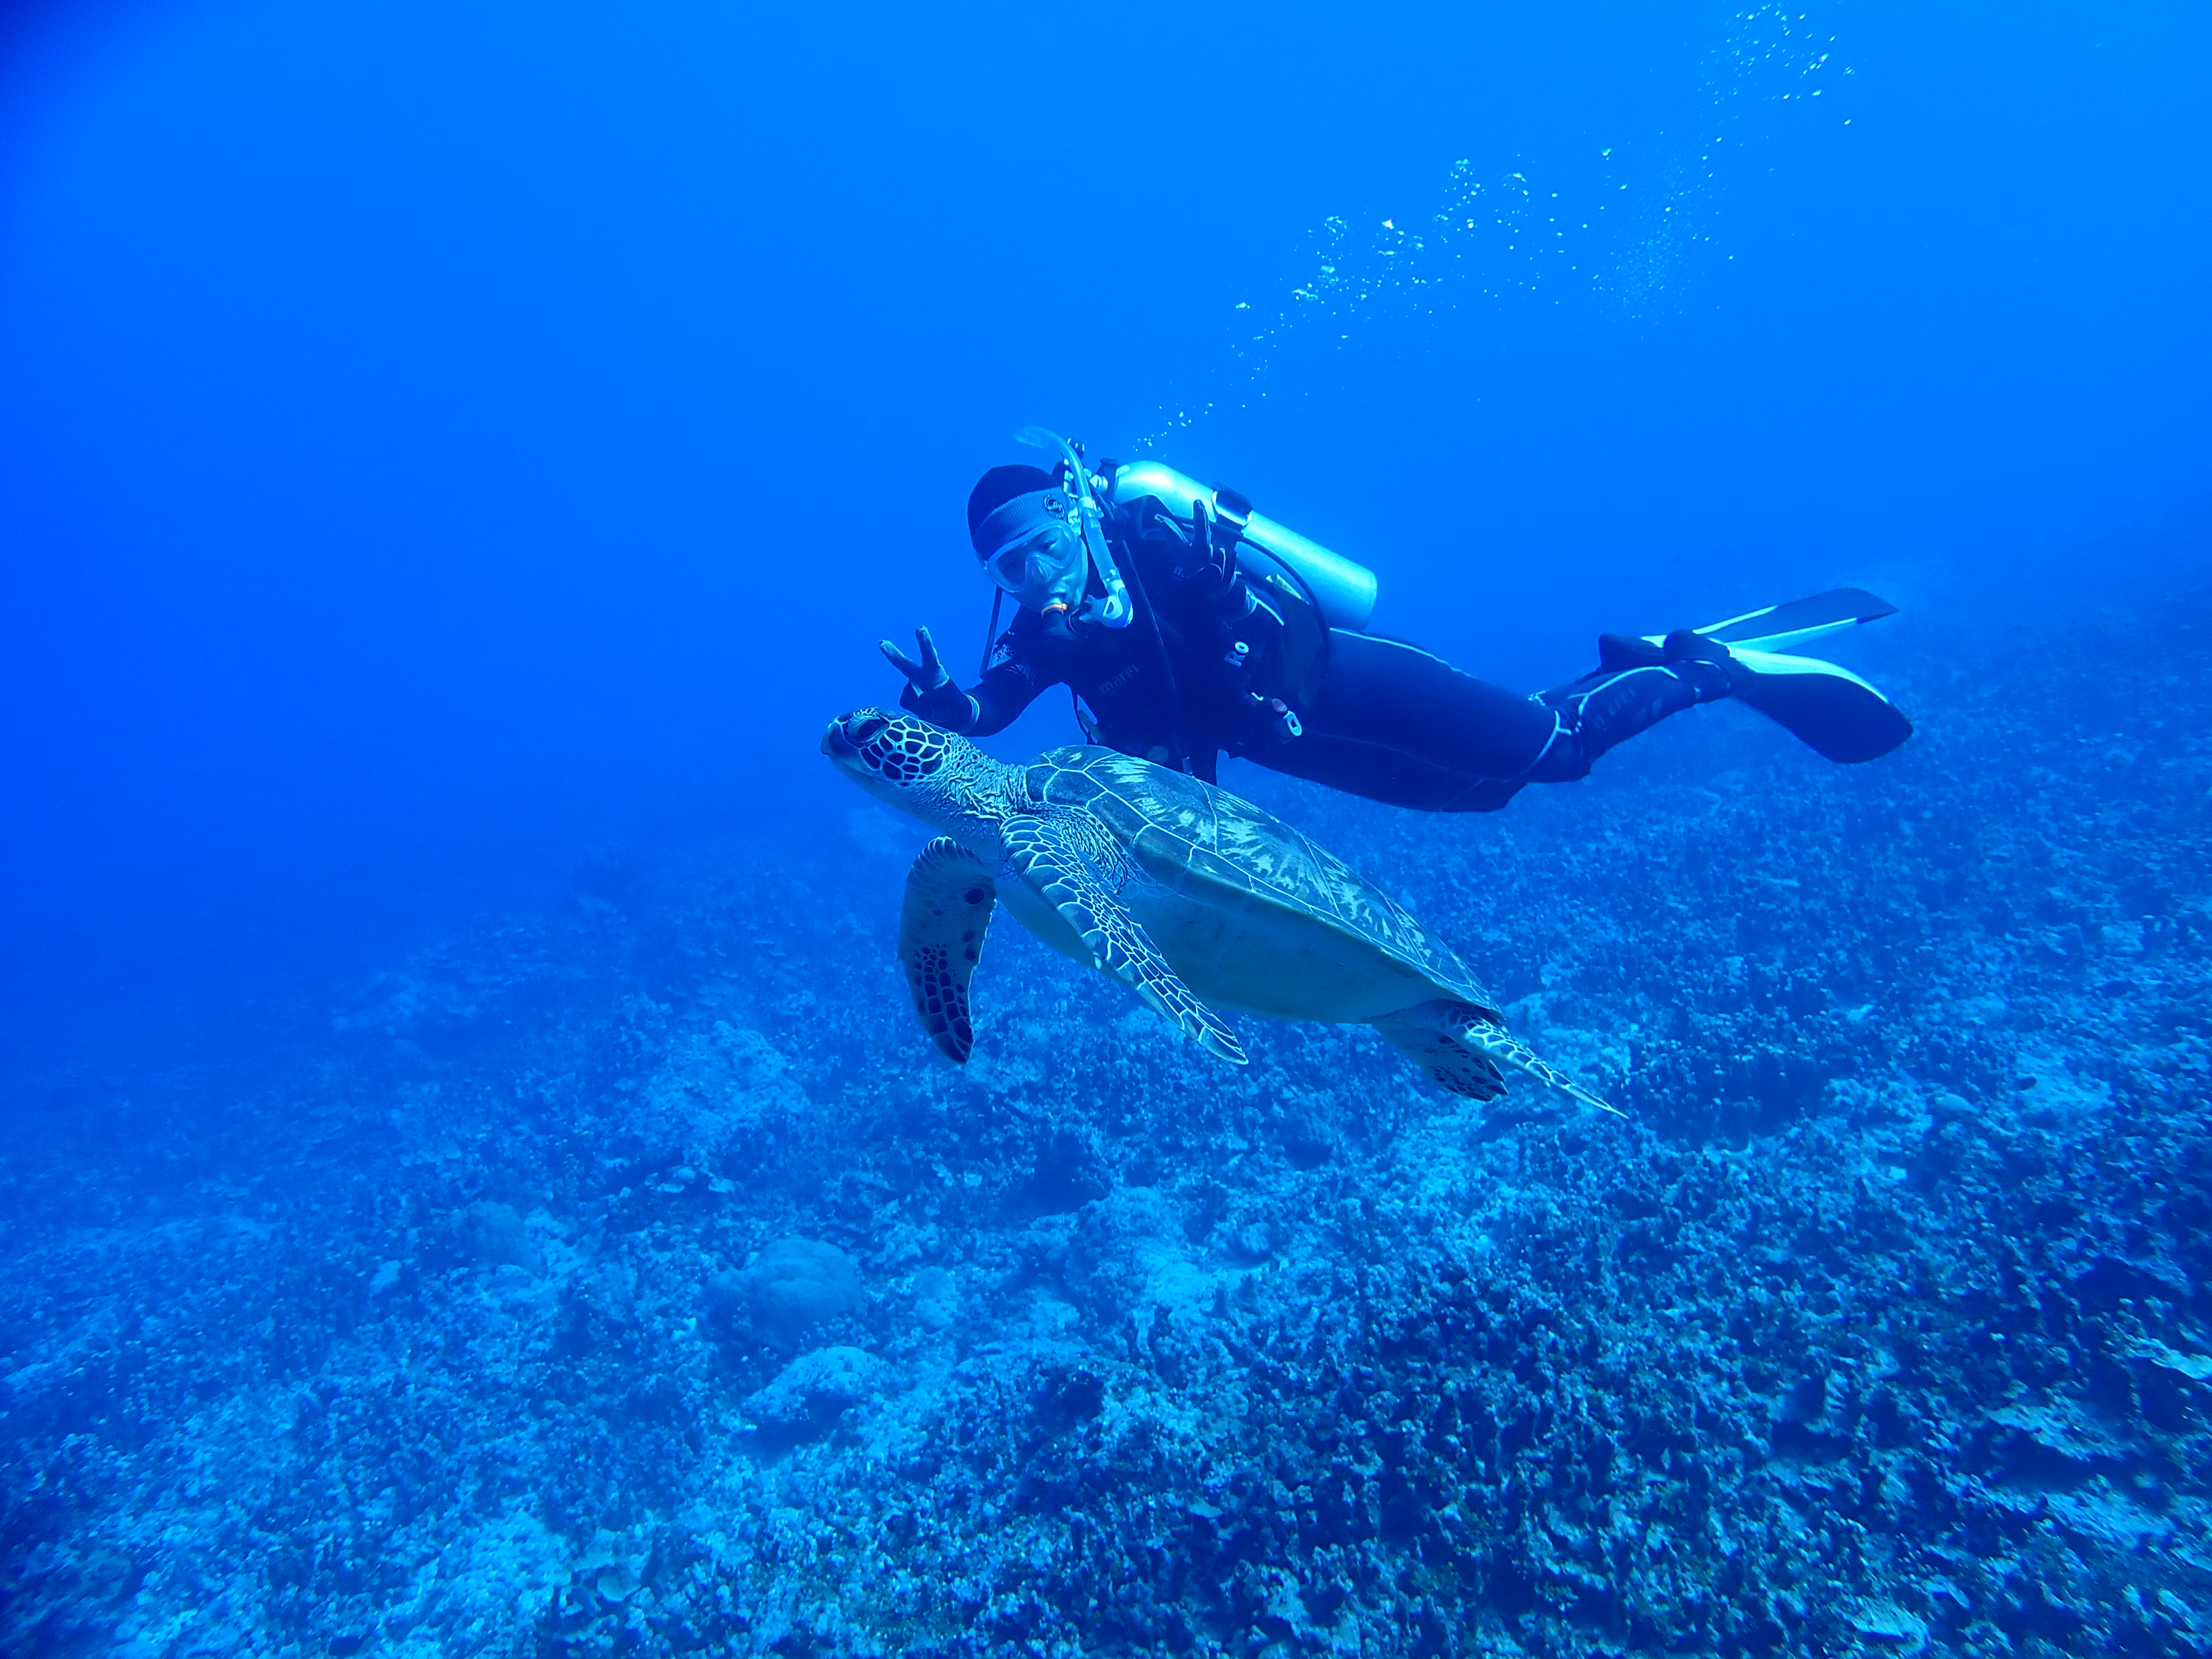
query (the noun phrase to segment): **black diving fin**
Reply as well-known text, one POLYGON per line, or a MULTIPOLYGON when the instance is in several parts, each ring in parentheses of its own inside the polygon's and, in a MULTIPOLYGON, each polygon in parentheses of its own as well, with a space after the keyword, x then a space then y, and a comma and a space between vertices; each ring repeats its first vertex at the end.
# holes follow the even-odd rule
MULTIPOLYGON (((1789 648, 1890 615, 1898 608, 1862 589, 1844 588, 1746 613, 1691 631, 1728 647, 1731 696, 1789 730, 1824 757, 1846 764, 1870 761, 1893 751, 1911 736, 1913 726, 1879 690, 1860 677, 1832 662, 1791 653, 1789 648)), ((1646 636, 1635 644, 1662 647, 1664 636, 1646 636)))
POLYGON ((1821 659, 1731 645, 1731 691, 1734 697, 1778 723, 1827 759, 1846 764, 1871 761, 1895 750, 1913 734, 1912 723, 1875 687, 1844 668, 1821 659))

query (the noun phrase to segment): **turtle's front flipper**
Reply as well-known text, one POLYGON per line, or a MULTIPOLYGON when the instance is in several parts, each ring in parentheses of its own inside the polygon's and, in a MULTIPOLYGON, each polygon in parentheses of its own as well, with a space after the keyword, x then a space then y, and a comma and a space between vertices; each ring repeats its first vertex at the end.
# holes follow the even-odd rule
POLYGON ((994 908, 997 890, 990 871, 957 842, 939 836, 927 846, 908 871, 897 947, 918 1014, 935 1046, 957 1064, 964 1064, 974 1043, 969 988, 994 908))
POLYGON ((1238 1065, 1247 1058, 1232 1030, 1177 976, 1139 924, 1120 902, 1113 889, 1089 854, 1048 820, 1023 816, 1006 821, 1000 830, 1009 863, 1084 940, 1099 969, 1123 981, 1158 1012, 1215 1054, 1238 1065))
POLYGON ((1468 1004, 1441 1000, 1420 1005, 1374 1022, 1375 1028, 1448 1092, 1480 1102, 1504 1094, 1509 1067, 1587 1104, 1616 1115, 1626 1115, 1541 1059, 1489 1015, 1468 1004))

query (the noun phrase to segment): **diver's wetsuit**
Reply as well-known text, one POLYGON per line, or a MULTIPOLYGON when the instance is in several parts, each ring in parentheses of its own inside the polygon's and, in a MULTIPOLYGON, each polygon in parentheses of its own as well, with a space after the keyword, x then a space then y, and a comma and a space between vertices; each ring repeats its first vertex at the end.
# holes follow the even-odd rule
POLYGON ((1255 588, 1227 556, 1198 544, 1158 503, 1146 498, 1115 510, 1105 526, 1114 554, 1137 602, 1137 618, 1123 629, 1024 610, 999 638, 985 676, 965 694, 950 684, 902 695, 902 706, 952 730, 984 736, 1003 730, 1043 690, 1065 683, 1091 712, 1087 727, 1097 742, 1213 780, 1219 750, 1352 793, 1423 811, 1497 811, 1528 782, 1578 779, 1606 747, 1673 713, 1724 692, 1718 669, 1706 681, 1654 662, 1620 665, 1534 698, 1474 678, 1417 647, 1383 637, 1321 627, 1285 597, 1255 588))

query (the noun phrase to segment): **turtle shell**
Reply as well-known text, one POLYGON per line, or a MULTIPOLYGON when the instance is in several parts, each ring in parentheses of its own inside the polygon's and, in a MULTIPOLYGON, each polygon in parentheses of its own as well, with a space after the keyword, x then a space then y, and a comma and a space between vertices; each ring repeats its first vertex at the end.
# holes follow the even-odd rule
POLYGON ((1368 1021, 1438 997, 1464 1002, 1498 1019, 1496 1001, 1462 961, 1384 893, 1294 828, 1226 791, 1175 771, 1102 748, 1077 746, 1052 750, 1024 768, 1028 794, 1041 805, 1081 811, 1128 854, 1136 874, 1121 896, 1194 992, 1224 1006, 1277 1018, 1368 1021))

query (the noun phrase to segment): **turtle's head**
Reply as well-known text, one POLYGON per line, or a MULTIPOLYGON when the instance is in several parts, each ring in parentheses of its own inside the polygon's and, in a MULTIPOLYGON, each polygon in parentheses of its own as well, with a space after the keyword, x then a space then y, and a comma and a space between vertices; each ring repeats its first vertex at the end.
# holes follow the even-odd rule
POLYGON ((870 707, 830 721, 821 741, 822 751, 865 789, 900 809, 936 823, 960 811, 981 754, 964 739, 908 714, 889 714, 870 707))

